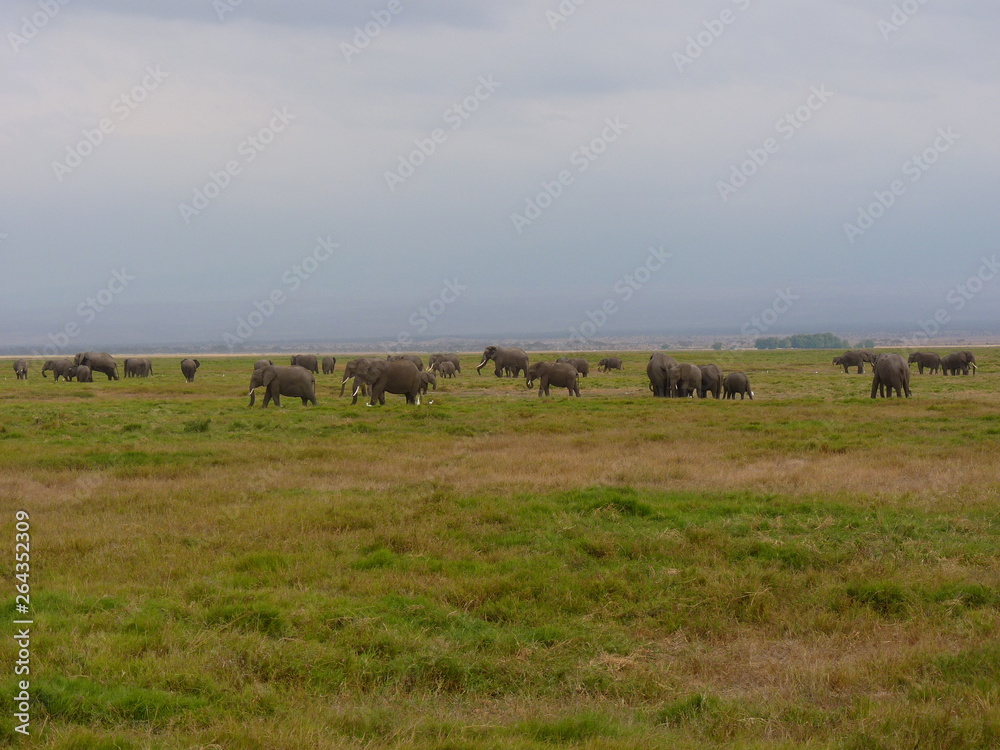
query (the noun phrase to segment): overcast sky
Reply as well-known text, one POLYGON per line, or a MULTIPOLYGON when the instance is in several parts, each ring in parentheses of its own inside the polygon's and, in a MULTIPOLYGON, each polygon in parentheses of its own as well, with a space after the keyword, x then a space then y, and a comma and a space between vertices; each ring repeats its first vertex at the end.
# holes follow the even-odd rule
POLYGON ((679 3, 594 0, 255 1, 13 0, 0 5, 0 259, 0 343, 79 350, 112 340, 217 341, 220 348, 288 337, 369 338, 583 332, 598 339, 626 331, 753 333, 850 329, 917 331, 937 315, 943 330, 1000 322, 998 176, 1000 105, 1000 5, 993 0, 719 0, 679 3))

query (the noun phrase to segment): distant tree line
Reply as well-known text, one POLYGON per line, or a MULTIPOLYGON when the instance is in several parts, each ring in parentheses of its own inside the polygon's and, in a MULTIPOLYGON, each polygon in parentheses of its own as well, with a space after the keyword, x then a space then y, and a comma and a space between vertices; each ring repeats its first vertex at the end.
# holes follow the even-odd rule
POLYGON ((819 333, 815 334, 798 334, 787 337, 764 337, 755 339, 755 347, 759 350, 782 349, 843 349, 850 348, 849 342, 830 333, 819 333))

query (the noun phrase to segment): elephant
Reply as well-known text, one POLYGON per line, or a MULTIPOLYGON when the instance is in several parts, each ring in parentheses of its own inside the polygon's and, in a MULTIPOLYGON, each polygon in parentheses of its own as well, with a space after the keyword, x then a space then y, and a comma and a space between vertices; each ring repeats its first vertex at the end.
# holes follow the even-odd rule
POLYGON ((870 349, 860 349, 854 350, 860 357, 863 361, 869 363, 873 365, 878 355, 874 350, 870 349))
POLYGON ((842 355, 833 359, 833 364, 843 366, 845 374, 849 372, 849 367, 857 367, 858 374, 864 374, 864 363, 869 360, 866 355, 864 358, 861 353, 857 351, 849 350, 842 355))
POLYGON ((597 367, 598 371, 606 372, 614 369, 619 370, 623 370, 623 366, 622 359, 617 357, 607 357, 600 360, 597 367))
POLYGON ((550 395, 550 385, 567 388, 570 396, 580 397, 579 382, 580 374, 575 366, 567 362, 535 362, 528 367, 525 374, 527 388, 531 389, 535 380, 539 381, 538 397, 550 395))
POLYGON ((309 355, 299 354, 297 355, 292 355, 290 363, 291 366, 301 366, 313 373, 319 373, 318 359, 316 355, 309 355))
MULTIPOLYGON (((366 395, 367 385, 357 380, 359 374, 364 367, 373 360, 365 357, 361 357, 350 361, 346 364, 340 392, 340 395, 343 396, 346 382, 353 377, 355 378, 355 386, 357 387, 360 383, 362 395, 366 395)), ((357 397, 355 394, 353 403, 356 403, 357 397)), ((356 388, 352 388, 353 392, 356 388)))
POLYGON ((335 371, 336 361, 336 357, 330 356, 324 356, 322 362, 322 370, 323 374, 331 374, 335 371))
POLYGON ((354 395, 355 402, 362 383, 369 385, 370 395, 369 406, 373 406, 377 403, 385 405, 385 392, 396 394, 405 395, 406 403, 420 405, 420 393, 422 385, 421 372, 413 362, 407 359, 398 359, 394 360, 370 360, 361 368, 356 377, 354 395))
POLYGON ((61 376, 65 379, 67 370, 74 365, 71 359, 65 358, 60 359, 53 359, 47 360, 44 364, 41 372, 43 377, 47 377, 47 371, 51 370, 54 375, 54 380, 58 381, 61 376))
POLYGON ((749 380, 745 373, 737 370, 726 375, 723 382, 724 394, 724 398, 735 400, 735 395, 739 394, 742 400, 749 394, 750 400, 754 400, 754 394, 750 387, 749 380))
POLYGON ((17 380, 26 380, 28 376, 28 370, 29 364, 27 359, 18 359, 13 362, 13 367, 17 380))
POLYGON ((671 382, 673 383, 676 396, 680 398, 692 397, 701 390, 702 374, 700 369, 695 365, 688 363, 682 363, 682 364, 669 368, 671 382))
POLYGON ((875 399, 877 391, 883 397, 892 397, 892 391, 895 390, 897 397, 902 397, 904 393, 907 398, 911 397, 911 391, 909 385, 910 371, 907 364, 899 354, 893 353, 878 354, 873 366, 874 374, 870 398, 875 399))
POLYGON ((446 378, 454 378, 456 373, 456 366, 450 361, 441 361, 433 363, 432 370, 446 378))
POLYGON ((670 378, 670 368, 677 366, 677 361, 672 357, 662 352, 654 352, 647 364, 647 374, 654 397, 671 397, 673 388, 673 383, 670 378))
POLYGON ((265 393, 263 408, 267 407, 269 402, 273 400, 275 406, 280 407, 280 396, 300 397, 304 407, 310 403, 315 407, 317 403, 315 392, 315 378, 314 373, 299 365, 281 366, 268 365, 254 370, 250 380, 249 392, 250 400, 248 406, 252 407, 255 402, 255 388, 265 386, 265 393))
POLYGON ((100 372, 106 375, 108 380, 119 380, 117 364, 114 358, 109 354, 105 352, 80 352, 75 355, 73 362, 76 365, 86 365, 94 372, 100 372))
POLYGON ((699 390, 699 398, 706 398, 707 394, 711 393, 715 399, 719 399, 723 388, 723 378, 721 369, 716 365, 712 364, 698 366, 701 371, 701 386, 699 390))
POLYGON ((421 383, 420 392, 426 396, 429 387, 432 386, 436 392, 436 383, 437 381, 435 373, 431 371, 421 371, 420 374, 421 383))
POLYGON ((79 382, 93 382, 92 372, 91 368, 85 365, 73 365, 66 371, 65 379, 68 381, 74 378, 79 382))
POLYGON ((436 353, 429 356, 428 366, 432 369, 444 362, 450 362, 454 367, 454 372, 459 373, 461 372, 461 363, 458 355, 454 353, 436 353))
POLYGON ((254 367, 255 370, 268 365, 273 365, 273 361, 269 359, 260 359, 255 362, 254 367))
POLYGON ((481 374, 481 370, 489 360, 493 360, 495 365, 495 373, 496 377, 502 377, 505 371, 512 377, 517 377, 521 372, 526 375, 528 366, 528 356, 524 350, 519 348, 508 348, 491 345, 485 348, 482 357, 482 361, 477 367, 477 374, 481 374))
POLYGON ((907 364, 918 363, 918 373, 923 375, 924 367, 928 368, 930 373, 932 374, 938 371, 941 365, 941 356, 935 352, 914 352, 909 355, 907 364))
POLYGON ((962 351, 949 354, 941 359, 942 375, 958 375, 960 370, 963 375, 968 375, 971 366, 974 375, 978 368, 975 363, 975 357, 973 353, 969 351, 962 351))
POLYGON ((424 364, 422 359, 418 355, 406 354, 397 354, 393 355, 387 355, 387 361, 409 361, 415 365, 420 373, 424 371, 424 364))
POLYGON ((181 370, 186 382, 190 383, 194 380, 196 371, 200 366, 200 361, 197 359, 185 358, 180 364, 181 370))
POLYGON ((126 358, 123 363, 124 375, 125 378, 134 377, 149 377, 152 373, 152 362, 147 358, 126 358))
POLYGON ((586 359, 580 358, 573 358, 561 357, 556 359, 556 363, 568 363, 574 365, 581 377, 586 378, 589 373, 589 364, 586 359))

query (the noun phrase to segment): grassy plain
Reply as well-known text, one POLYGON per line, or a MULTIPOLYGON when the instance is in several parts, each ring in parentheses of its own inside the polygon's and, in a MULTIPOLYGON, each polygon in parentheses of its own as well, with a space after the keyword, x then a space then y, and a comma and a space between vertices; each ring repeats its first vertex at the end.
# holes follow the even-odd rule
MULTIPOLYGON (((176 356, 156 359, 153 378, 79 384, 42 379, 37 359, 27 381, 15 381, 8 361, 0 362, 0 478, 4 536, 12 550, 16 508, 30 512, 32 541, 32 746, 67 748, 641 748, 994 748, 1000 745, 1000 379, 1000 351, 981 349, 978 377, 912 376, 913 399, 869 400, 870 375, 846 375, 830 364, 833 352, 683 352, 677 359, 747 371, 756 400, 653 400, 646 386, 644 353, 625 353, 624 373, 590 373, 578 401, 560 392, 541 400, 520 381, 475 375, 476 355, 463 356, 464 374, 439 383, 432 405, 406 406, 399 395, 375 409, 336 396, 340 377, 317 375, 319 407, 245 408, 251 358, 205 358, 194 383, 184 383, 176 356)), ((0 744, 17 742, 8 697, 16 694, 11 638, 2 645, 0 744)), ((4 617, 13 621, 13 554, 2 567, 4 617)))

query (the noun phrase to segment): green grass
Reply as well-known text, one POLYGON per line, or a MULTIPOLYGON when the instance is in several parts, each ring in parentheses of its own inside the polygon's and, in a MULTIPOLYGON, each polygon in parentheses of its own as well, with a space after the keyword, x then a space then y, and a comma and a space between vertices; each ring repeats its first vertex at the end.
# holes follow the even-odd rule
MULTIPOLYGON (((677 358, 748 372, 755 401, 653 400, 646 387, 644 353, 625 353, 625 373, 593 373, 581 383, 582 399, 540 398, 522 382, 475 375, 473 354, 458 379, 440 381, 432 403, 413 408, 394 395, 379 409, 337 398, 340 376, 317 376, 319 407, 247 408, 246 385, 254 358, 203 358, 195 383, 184 383, 177 359, 157 359, 152 379, 82 384, 42 380, 34 363, 27 382, 0 376, 0 488, 9 540, 17 507, 31 513, 33 630, 32 725, 34 746, 66 748, 154 747, 671 748, 989 748, 1000 742, 1000 527, 997 522, 1000 353, 983 349, 978 377, 912 376, 913 399, 870 400, 870 376, 838 373, 830 352, 695 352, 677 358)), ((0 745, 17 743, 11 715, 0 718, 0 745)), ((4 695, 16 694, 12 669, 0 681, 4 695)), ((13 568, 7 564, 2 582, 13 591, 13 568)), ((0 650, 12 664, 13 643, 0 650)))

